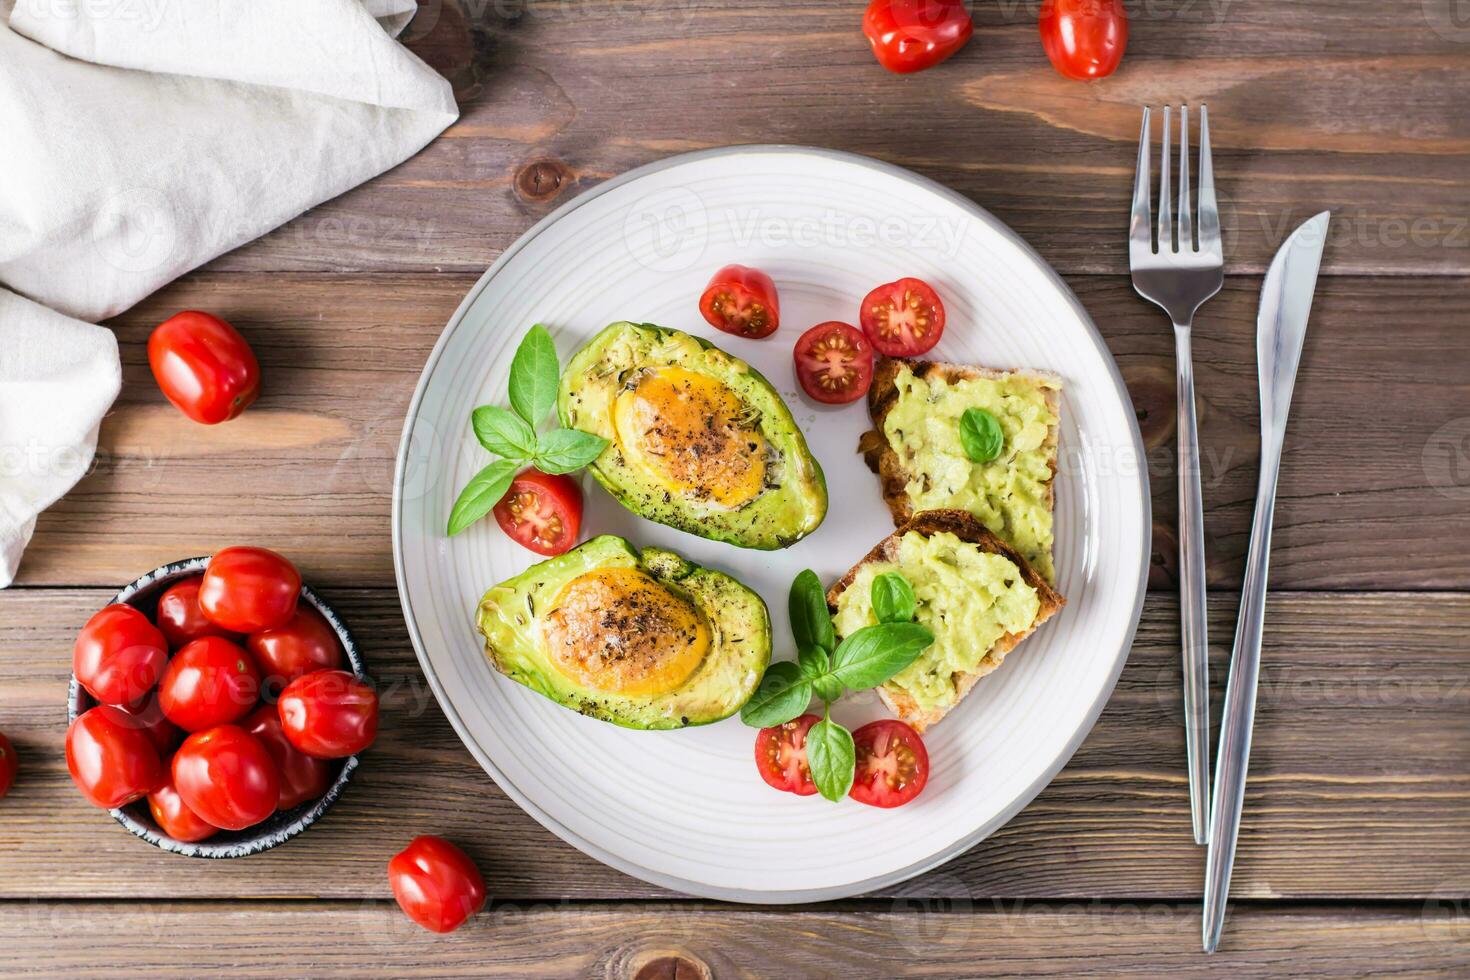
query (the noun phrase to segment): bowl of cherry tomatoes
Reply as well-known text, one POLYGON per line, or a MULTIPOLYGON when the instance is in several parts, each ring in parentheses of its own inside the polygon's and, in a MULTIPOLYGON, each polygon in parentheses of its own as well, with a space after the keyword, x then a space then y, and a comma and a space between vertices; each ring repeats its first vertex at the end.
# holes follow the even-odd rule
POLYGON ((289 560, 267 549, 239 547, 160 566, 127 585, 86 623, 76 640, 68 702, 67 763, 74 782, 89 802, 108 811, 125 829, 163 850, 192 857, 229 858, 259 853, 303 833, 333 805, 359 766, 359 754, 376 738, 378 701, 352 636, 340 618, 301 578, 289 560))

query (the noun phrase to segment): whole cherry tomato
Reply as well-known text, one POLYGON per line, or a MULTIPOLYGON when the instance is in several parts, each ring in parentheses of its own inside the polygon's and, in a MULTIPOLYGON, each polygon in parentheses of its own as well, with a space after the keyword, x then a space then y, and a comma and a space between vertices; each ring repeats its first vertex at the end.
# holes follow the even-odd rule
POLYGON ((144 699, 138 702, 118 706, 129 718, 134 726, 140 728, 154 744, 158 751, 161 759, 166 760, 183 737, 183 732, 169 720, 162 710, 157 692, 152 692, 144 699))
POLYGON ((296 678, 316 670, 341 668, 344 662, 344 653, 337 633, 316 609, 300 604, 294 614, 284 625, 250 634, 246 643, 268 689, 278 690, 296 678))
POLYGON ((879 63, 894 73, 910 73, 920 71, 944 61, 964 46, 973 35, 973 21, 962 0, 871 0, 863 17, 863 30, 879 63))
POLYGON ((185 805, 207 823, 226 830, 242 830, 267 818, 276 810, 280 796, 279 776, 269 752, 260 740, 236 725, 223 725, 189 735, 174 755, 172 763, 172 781, 185 805))
POLYGON ((190 642, 172 657, 160 683, 159 703, 168 720, 186 731, 195 732, 236 721, 248 714, 260 699, 260 677, 253 659, 243 648, 221 637, 209 636, 190 642))
POLYGON ((474 862, 459 848, 439 836, 426 835, 415 838, 407 847, 392 858, 388 865, 388 876, 396 900, 407 916, 421 926, 437 933, 451 932, 482 909, 486 900, 485 882, 474 862))
POLYGON ((78 681, 97 701, 107 704, 121 704, 139 700, 151 690, 159 680, 167 661, 167 643, 162 633, 137 609, 125 604, 112 604, 101 609, 90 618, 76 639, 73 652, 73 671, 78 681))
POLYGON ((583 510, 582 492, 576 480, 566 475, 550 475, 529 467, 516 476, 506 494, 495 507, 493 513, 501 529, 516 542, 538 554, 553 556, 569 551, 577 542, 583 510))
POLYGON ((176 583, 163 593, 158 602, 155 618, 157 625, 172 649, 176 650, 192 640, 205 636, 220 636, 239 642, 238 634, 233 633, 210 621, 200 608, 198 598, 202 576, 194 576, 176 583))
POLYGON ((819 402, 830 404, 842 404, 854 401, 864 396, 870 388, 874 369, 873 350, 867 338, 855 328, 839 321, 827 321, 811 328, 799 338, 793 350, 793 357, 798 381, 807 395, 819 402))
POLYGON ((5 797, 14 783, 18 770, 18 757, 12 743, 4 734, 0 732, 0 800, 5 797))
POLYGON ((260 367, 251 347, 231 324, 211 314, 184 310, 155 327, 148 343, 149 364, 159 387, 170 402, 192 420, 205 424, 214 424, 235 418, 258 397, 260 386, 260 367))
POLYGON ((80 791, 93 805, 106 809, 116 808, 141 798, 164 783, 167 774, 154 743, 120 708, 100 704, 78 716, 68 729, 65 742, 65 754, 70 775, 80 791))
POLYGON ((699 302, 700 311, 708 323, 724 332, 755 339, 767 337, 779 327, 779 308, 778 295, 772 279, 760 270, 732 263, 718 270, 709 282, 699 302))
POLYGON ((1056 70, 1065 77, 1078 80, 1095 80, 1111 75, 1118 67, 1123 57, 1128 37, 1128 18, 1122 0, 1043 0, 1039 20, 1039 28, 1044 50, 1056 70))
POLYGON ((228 630, 239 633, 249 633, 283 626, 296 611, 301 585, 300 574, 288 559, 268 549, 251 547, 229 547, 215 554, 208 563, 198 593, 200 608, 209 620, 228 630))
POLYGON ((148 795, 149 809, 155 822, 162 831, 173 839, 184 842, 198 842, 213 836, 219 829, 204 821, 185 804, 170 780, 148 795))
POLYGON ((372 687, 361 678, 343 670, 326 670, 307 674, 290 683, 280 695, 278 705, 283 731, 293 746, 309 755, 324 759, 345 757, 366 749, 375 739, 378 723, 378 698, 372 687))
POLYGON ((918 278, 906 277, 874 288, 863 300, 860 309, 860 323, 865 334, 878 352, 889 357, 913 357, 926 352, 936 345, 943 333, 946 317, 944 306, 934 289, 918 278))
POLYGON ((266 704, 258 707, 243 723, 243 727, 266 747, 277 767, 280 785, 279 809, 286 810, 308 801, 318 799, 326 793, 331 781, 330 766, 326 761, 306 755, 295 748, 283 734, 277 706, 266 704))

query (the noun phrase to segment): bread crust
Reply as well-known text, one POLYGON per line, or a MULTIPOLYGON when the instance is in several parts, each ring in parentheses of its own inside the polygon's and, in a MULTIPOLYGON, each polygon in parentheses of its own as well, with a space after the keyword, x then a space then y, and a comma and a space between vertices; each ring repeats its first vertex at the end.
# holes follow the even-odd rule
POLYGON ((980 678, 999 667, 1010 651, 1065 605, 1065 601, 1023 557, 965 510, 947 509, 916 513, 880 542, 827 592, 829 611, 835 616, 839 598, 853 582, 862 566, 875 562, 896 561, 899 541, 907 532, 915 531, 926 536, 944 532, 952 533, 961 540, 975 544, 983 551, 1004 556, 1016 564, 1025 582, 1037 591, 1040 607, 1036 618, 1024 632, 1005 634, 994 643, 974 670, 953 676, 958 693, 953 705, 924 711, 906 694, 880 686, 877 690, 880 698, 899 718, 921 732, 937 722, 966 696, 980 678))

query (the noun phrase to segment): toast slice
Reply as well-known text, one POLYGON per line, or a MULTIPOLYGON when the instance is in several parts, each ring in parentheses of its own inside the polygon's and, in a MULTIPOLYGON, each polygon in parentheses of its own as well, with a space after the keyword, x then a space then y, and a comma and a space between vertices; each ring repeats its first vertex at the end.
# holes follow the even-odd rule
MULTIPOLYGON (((1004 370, 968 365, 912 359, 881 358, 877 364, 868 396, 869 413, 874 427, 860 438, 858 448, 870 469, 879 476, 882 496, 892 515, 895 525, 902 525, 912 517, 916 509, 908 491, 910 482, 923 480, 925 474, 912 472, 893 446, 885 432, 885 422, 901 395, 896 381, 905 366, 917 377, 931 383, 938 381, 948 383, 979 378, 998 380, 1014 378, 1034 383, 1042 393, 1053 418, 1040 449, 1045 454, 1050 474, 1044 485, 1047 511, 1052 514, 1055 508, 1055 477, 1058 467, 1061 377, 1048 372, 1022 369, 1004 370)), ((1055 581, 1049 547, 1044 556, 1038 553, 1026 556, 1050 582, 1055 581)), ((955 505, 949 501, 928 502, 928 508, 944 508, 955 505)), ((1004 536, 1005 528, 995 527, 993 531, 1004 536)))
POLYGON ((1039 607, 1035 618, 1026 629, 1015 633, 1005 633, 991 645, 974 669, 951 676, 957 694, 949 704, 925 710, 909 694, 891 682, 877 688, 881 700, 900 718, 920 732, 937 722, 966 696, 980 678, 998 668, 1012 649, 1064 606, 1066 602, 1025 559, 965 510, 934 510, 915 514, 875 547, 827 592, 829 611, 836 615, 840 596, 852 585, 864 565, 879 562, 897 562, 900 539, 911 530, 927 536, 946 531, 984 551, 1003 556, 1015 564, 1026 584, 1036 591, 1039 607))

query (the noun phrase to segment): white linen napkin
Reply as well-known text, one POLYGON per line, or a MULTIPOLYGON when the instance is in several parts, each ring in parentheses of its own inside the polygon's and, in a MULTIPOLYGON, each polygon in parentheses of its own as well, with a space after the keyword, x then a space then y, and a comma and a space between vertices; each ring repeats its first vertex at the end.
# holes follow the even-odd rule
POLYGON ((104 330, 70 318, 97 320, 116 314, 187 270, 254 238, 410 157, 458 117, 449 84, 393 39, 414 13, 415 0, 0 0, 0 588, 10 583, 38 513, 68 490, 91 463, 99 423, 118 391, 119 368, 115 340, 104 330))

